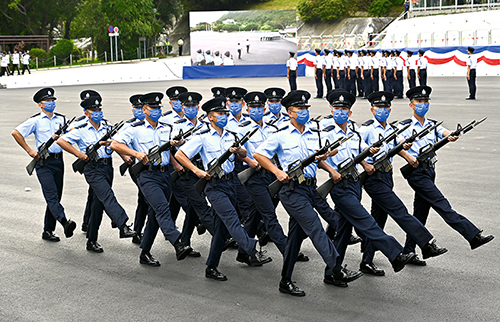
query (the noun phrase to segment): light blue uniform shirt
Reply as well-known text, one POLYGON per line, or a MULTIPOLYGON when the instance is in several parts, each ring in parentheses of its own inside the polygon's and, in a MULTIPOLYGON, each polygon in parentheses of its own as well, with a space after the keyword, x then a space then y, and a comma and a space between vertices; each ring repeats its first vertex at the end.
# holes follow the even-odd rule
MULTIPOLYGON (((222 137, 212 126, 209 131, 196 135, 178 149, 183 152, 189 159, 193 158, 196 154, 200 153, 205 169, 208 170, 208 164, 213 160, 218 158, 232 146, 235 140, 235 135, 223 129, 222 137)), ((222 164, 222 168, 225 174, 231 173, 234 169, 234 153, 228 160, 222 164)))
MULTIPOLYGON (((383 127, 374 117, 372 124, 368 125, 363 125, 359 128, 359 132, 365 143, 369 146, 378 141, 380 135, 386 137, 395 131, 393 127, 387 122, 385 129, 383 127)), ((395 143, 393 139, 391 142, 384 143, 380 148, 379 153, 383 151, 388 152, 395 147, 395 143)), ((373 158, 368 156, 365 160, 369 163, 373 164, 373 158)), ((398 138, 396 138, 396 142, 399 142, 398 138)), ((401 139, 402 141, 402 137, 398 137, 401 139)), ((392 163, 392 158, 390 160, 392 163)))
MULTIPOLYGON (((80 152, 87 153, 87 147, 91 147, 97 142, 106 134, 108 129, 110 126, 105 121, 101 121, 100 125, 98 130, 95 129, 93 125, 89 122, 80 126, 75 128, 66 134, 62 136, 62 139, 72 144, 77 144, 80 152)), ((99 158, 110 158, 113 151, 107 147, 103 146, 97 150, 99 158)))
MULTIPOLYGON (((192 121, 186 118, 181 119, 186 121, 175 123, 174 122, 172 133, 172 138, 179 134, 182 129, 183 134, 184 133, 190 130, 195 127, 195 126, 192 121)), ((205 124, 205 123, 202 122, 198 120, 197 119, 196 128, 205 126, 205 130, 207 128, 205 124)), ((187 138, 187 140, 191 139, 192 136, 191 136, 187 138)), ((199 132, 195 132, 195 134, 197 133, 199 132)), ((197 131, 201 131, 201 128, 200 130, 197 131)))
POLYGON ((227 130, 234 132, 238 132, 238 129, 239 125, 247 121, 248 121, 252 120, 248 117, 242 114, 239 122, 231 113, 229 113, 228 122, 225 128, 227 130))
POLYGON ((180 120, 183 118, 179 116, 176 111, 172 110, 172 112, 167 115, 163 116, 160 117, 159 122, 165 123, 169 124, 173 126, 175 122, 180 120))
MULTIPOLYGON (((44 143, 49 140, 52 136, 60 127, 64 125, 65 117, 59 114, 54 113, 51 120, 44 112, 40 112, 40 114, 35 115, 16 127, 16 130, 25 138, 33 133, 34 133, 36 142, 37 150, 44 143)), ((54 142, 49 148, 49 153, 58 153, 62 152, 62 148, 58 144, 54 142)))
POLYGON ((252 121, 246 126, 238 128, 238 132, 241 138, 243 138, 247 132, 252 131, 256 128, 258 128, 258 131, 252 135, 248 141, 243 145, 247 151, 247 156, 254 160, 253 155, 257 149, 266 139, 272 135, 277 132, 277 128, 273 126, 268 125, 264 123, 262 129, 256 122, 252 121))
MULTIPOLYGON (((270 136, 257 148, 255 152, 271 159, 276 152, 281 165, 286 172, 290 164, 298 160, 303 160, 315 152, 320 148, 320 138, 317 131, 311 131, 311 126, 307 124, 305 126, 304 132, 300 133, 293 125, 289 124, 287 128, 281 130, 270 136)), ((305 177, 315 177, 317 170, 317 163, 314 162, 303 169, 305 177)), ((322 140, 325 134, 321 133, 322 140)))
MULTIPOLYGON (((133 124, 125 130, 119 132, 113 139, 118 142, 126 144, 130 148, 139 152, 143 152, 148 153, 150 149, 156 146, 160 146, 170 141, 171 137, 171 126, 162 122, 158 122, 156 129, 146 120, 144 121, 140 121, 133 124)), ((166 165, 170 163, 170 151, 168 150, 164 152, 163 151, 160 165, 166 165)))
MULTIPOLYGON (((414 141, 411 148, 406 152, 416 158, 420 153, 421 148, 428 144, 433 144, 439 139, 443 139, 443 133, 448 130, 442 126, 438 126, 435 131, 431 132, 423 138, 419 140, 414 141), (437 138, 435 137, 437 133, 437 138)), ((436 123, 426 118, 425 117, 423 126, 413 115, 410 122, 411 126, 401 134, 401 138, 405 139, 411 136, 414 130, 418 133, 430 124, 434 125, 436 123)), ((407 124, 401 125, 400 123, 399 127, 402 127, 407 124)))
MULTIPOLYGON (((335 122, 333 118, 334 117, 324 117, 320 122, 320 128, 323 129, 331 125, 338 126, 335 122)), ((359 128, 355 121, 348 120, 348 127, 350 127, 354 126, 354 130, 358 131, 359 128)))
POLYGON ((336 170, 338 170, 338 165, 345 160, 350 158, 353 159, 368 146, 362 139, 358 132, 354 132, 351 127, 348 125, 345 133, 338 125, 333 130, 326 132, 325 131, 323 135, 328 138, 330 142, 333 142, 339 139, 339 138, 349 136, 350 134, 354 134, 352 138, 342 144, 338 149, 338 153, 334 156, 330 157, 326 160, 327 164, 336 170))
POLYGON ((84 124, 88 122, 88 117, 86 115, 82 115, 84 116, 79 117, 72 123, 70 125, 69 129, 71 129, 79 126, 84 124))
MULTIPOLYGON (((280 116, 278 120, 274 125, 280 127, 284 124, 283 123, 290 121, 290 117, 286 114, 282 112, 280 112, 280 116)), ((272 113, 270 113, 264 116, 264 122, 267 123, 276 120, 276 116, 272 113)))

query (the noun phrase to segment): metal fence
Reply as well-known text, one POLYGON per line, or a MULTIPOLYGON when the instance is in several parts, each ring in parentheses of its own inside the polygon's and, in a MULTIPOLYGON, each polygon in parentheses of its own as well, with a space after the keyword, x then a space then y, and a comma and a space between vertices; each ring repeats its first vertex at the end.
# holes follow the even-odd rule
POLYGON ((460 9, 487 8, 500 7, 500 0, 410 0, 410 11, 416 11, 439 10, 456 9, 460 9))

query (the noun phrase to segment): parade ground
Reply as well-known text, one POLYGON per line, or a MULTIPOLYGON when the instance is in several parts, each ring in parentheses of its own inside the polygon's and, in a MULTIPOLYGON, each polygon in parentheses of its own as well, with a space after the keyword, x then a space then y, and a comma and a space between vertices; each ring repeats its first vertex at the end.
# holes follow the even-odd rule
MULTIPOLYGON (((129 239, 119 239, 119 230, 111 228, 109 218, 104 216, 98 238, 105 252, 98 254, 87 252, 85 234, 80 231, 88 186, 83 176, 73 173, 71 166, 75 156, 64 153, 66 169, 62 204, 68 217, 76 221, 78 226, 73 237, 66 240, 60 224, 55 232, 62 240, 56 244, 41 239, 45 202, 36 176, 28 176, 24 167, 32 160, 14 141, 11 132, 19 124, 41 110, 31 99, 38 88, 0 89, 0 206, 0 321, 314 321, 498 321, 500 297, 499 215, 500 211, 499 77, 478 77, 477 101, 467 101, 467 83, 464 77, 430 77, 427 84, 433 87, 429 118, 444 121, 443 125, 450 129, 488 116, 484 123, 438 152, 437 185, 456 210, 489 234, 497 236, 491 243, 472 251, 467 241, 451 228, 431 209, 427 226, 440 246, 448 248, 448 253, 428 260, 426 267, 409 266, 395 275, 389 261, 378 251, 374 263, 387 272, 385 277, 364 276, 342 289, 322 283, 325 265, 308 238, 301 249, 311 261, 296 263, 293 280, 308 295, 298 298, 278 292, 283 257, 272 243, 264 248, 273 261, 261 267, 250 267, 235 261, 237 251, 229 249, 223 255, 218 269, 229 277, 227 282, 217 282, 204 277, 205 263, 210 245, 210 236, 193 234, 192 247, 202 253, 201 257, 177 261, 173 246, 159 233, 151 253, 161 262, 161 267, 149 267, 139 264, 140 248, 129 239)), ((85 89, 95 89, 102 95, 104 117, 113 123, 133 117, 128 98, 135 93, 164 92, 170 86, 181 85, 204 96, 203 103, 211 97, 210 87, 240 86, 252 91, 278 86, 290 90, 286 78, 239 78, 233 79, 186 80, 79 86, 55 87, 56 111, 70 117, 83 115, 78 94, 85 89)), ((133 222, 138 190, 129 177, 121 177, 117 169, 122 160, 114 155, 115 175, 114 192, 130 218, 129 223, 133 222)), ((399 172, 404 161, 397 157, 394 162, 395 191, 412 213, 413 192, 399 172)), ((407 119, 412 115, 407 99, 394 100, 390 121, 407 119)), ((352 117, 359 125, 371 117, 368 101, 359 99, 352 109, 352 117)), ((359 244, 348 248, 344 264, 357 271, 361 258, 359 244)), ((311 115, 327 115, 331 112, 325 99, 311 99, 311 115)), ((406 234, 389 218, 386 230, 402 244, 406 234)), ((300 77, 297 88, 316 94, 313 77, 300 77)), ((278 219, 287 233, 289 216, 280 204, 277 209, 278 219)), ((327 180, 327 173, 318 171, 319 184, 327 180)), ((370 198, 364 193, 363 204, 370 210, 370 198)), ((175 224, 182 226, 184 215, 182 211, 175 224)), ((164 99, 164 111, 171 109, 164 99)), ((35 147, 32 135, 27 142, 35 147)))

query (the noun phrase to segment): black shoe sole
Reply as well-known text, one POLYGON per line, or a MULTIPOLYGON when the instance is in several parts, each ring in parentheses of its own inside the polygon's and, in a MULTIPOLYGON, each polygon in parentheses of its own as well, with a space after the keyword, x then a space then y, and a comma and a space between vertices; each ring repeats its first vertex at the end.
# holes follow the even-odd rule
POLYGON ((191 252, 186 256, 196 258, 201 257, 201 254, 197 252, 195 253, 191 252))
POLYGON ((162 265, 158 262, 156 263, 148 262, 150 261, 145 261, 141 259, 140 260, 140 264, 141 264, 153 267, 158 267, 162 265))
POLYGON ((225 275, 223 278, 219 277, 216 277, 209 274, 205 274, 205 277, 211 279, 218 281, 226 281, 227 279, 227 278, 225 275))
POLYGON ((491 235, 491 236, 486 237, 484 241, 480 244, 473 246, 471 246, 471 250, 477 249, 477 248, 482 246, 488 243, 494 239, 494 236, 491 235))
POLYGON ((97 253, 103 253, 104 251, 102 248, 98 250, 91 248, 92 249, 87 248, 87 251, 97 253))
POLYGON ((344 287, 342 288, 348 287, 348 284, 345 282, 334 281, 327 279, 323 279, 324 283, 331 285, 333 285, 339 287, 344 287))
POLYGON ((76 228, 77 227, 76 222, 72 221, 68 224, 67 230, 66 228, 64 231, 66 238, 69 238, 73 236, 74 231, 76 228))
POLYGON ((380 272, 376 272, 372 270, 363 268, 360 268, 360 270, 362 273, 374 276, 385 276, 385 271, 381 270, 380 272))
POLYGON ((46 238, 42 237, 42 239, 47 241, 54 242, 59 242, 60 240, 60 238, 46 238))
POLYGON ((301 297, 305 296, 306 295, 305 292, 299 293, 294 293, 290 292, 286 289, 284 289, 280 287, 279 286, 279 291, 282 293, 287 294, 292 296, 301 297))
POLYGON ((422 254, 424 260, 430 258, 439 256, 446 253, 448 250, 445 248, 443 248, 441 249, 437 252, 433 254, 422 254))
POLYGON ((189 248, 178 254, 176 254, 176 257, 178 261, 185 259, 192 250, 193 249, 189 248))
POLYGON ((138 240, 133 238, 132 241, 132 243, 136 244, 140 244, 141 242, 141 240, 138 240))
POLYGON ((236 259, 238 262, 247 264, 249 266, 254 267, 258 267, 263 266, 264 263, 263 262, 253 263, 251 261, 247 260, 240 259, 236 258, 236 259))
POLYGON ((397 267, 393 267, 395 273, 399 272, 400 271, 409 263, 418 255, 414 254, 412 255, 414 256, 410 256, 407 260, 403 262, 399 265, 397 267))
POLYGON ((308 262, 310 260, 308 256, 304 255, 300 256, 300 255, 298 256, 296 261, 299 262, 308 262))

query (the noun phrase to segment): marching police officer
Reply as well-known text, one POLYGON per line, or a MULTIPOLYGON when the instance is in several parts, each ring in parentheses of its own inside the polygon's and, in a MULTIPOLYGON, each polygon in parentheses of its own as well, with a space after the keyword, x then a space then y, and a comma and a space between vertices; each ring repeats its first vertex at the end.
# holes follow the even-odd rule
POLYGON ((183 119, 184 115, 183 109, 182 107, 182 103, 179 99, 179 95, 188 91, 188 89, 182 86, 172 86, 166 90, 166 94, 169 99, 169 103, 172 108, 172 110, 165 112, 162 116, 159 121, 165 123, 172 125, 177 121, 183 119))
MULTIPOLYGON (((436 247, 435 242, 431 242, 433 237, 420 221, 413 216, 409 214, 407 209, 392 189, 394 185, 392 175, 392 158, 385 161, 386 167, 382 170, 376 170, 373 174, 369 175, 364 185, 366 191, 372 199, 371 206, 371 214, 376 221, 379 227, 383 229, 387 220, 387 215, 390 215, 403 230, 417 242, 421 248, 424 255, 424 259, 440 255, 445 253, 448 249, 436 247)), ((387 120, 391 111, 391 102, 394 97, 392 93, 381 91, 370 94, 368 98, 371 104, 371 111, 374 117, 373 119, 367 121, 360 127, 359 132, 363 140, 366 144, 370 145, 379 140, 380 136, 386 137, 398 129, 389 124, 387 120)), ((377 268, 373 263, 373 256, 375 250, 371 241, 367 239, 360 270, 364 273, 380 276, 385 274, 383 270, 377 268)), ((375 157, 367 157, 366 162, 373 165, 374 161, 379 160, 381 161, 388 152, 395 147, 397 143, 396 138, 394 141, 385 143, 381 146, 381 150, 375 157)))
POLYGON ((264 94, 266 95, 267 99, 267 103, 269 111, 264 114, 264 122, 266 123, 274 121, 275 126, 279 126, 285 122, 289 120, 288 114, 282 111, 282 106, 281 101, 285 94, 285 90, 275 87, 271 87, 264 90, 264 94))
MULTIPOLYGON (((354 95, 343 91, 334 91, 327 97, 333 112, 333 117, 335 121, 335 127, 327 132, 327 136, 332 142, 342 137, 353 135, 349 140, 339 147, 338 152, 335 156, 330 157, 325 161, 328 166, 324 169, 329 172, 334 184, 330 194, 336 207, 336 226, 330 225, 329 230, 336 229, 334 244, 339 253, 338 263, 342 263, 351 235, 353 226, 367 239, 371 241, 376 249, 381 250, 391 263, 395 272, 402 270, 408 262, 414 258, 416 254, 402 254, 403 247, 391 236, 385 234, 372 217, 361 204, 361 186, 355 175, 345 175, 340 173, 344 165, 368 147, 357 130, 348 127, 348 120, 352 114, 351 108, 356 99, 354 95)), ((368 174, 374 173, 374 167, 363 160, 361 164, 368 174)), ((379 149, 371 147, 370 150, 371 154, 377 153, 379 149)), ((357 171, 355 164, 354 168, 349 170, 349 174, 357 171)))
POLYGON ((475 100, 476 98, 476 74, 477 62, 477 58, 473 56, 474 51, 474 47, 468 47, 468 52, 469 56, 468 56, 466 64, 467 64, 467 79, 469 90, 469 96, 466 100, 475 100))
POLYGON ((103 249, 97 241, 99 227, 102 220, 102 216, 104 209, 120 229, 120 238, 132 238, 136 233, 130 229, 126 224, 128 217, 124 209, 118 202, 112 189, 113 175, 112 159, 111 152, 108 147, 111 141, 101 142, 102 147, 97 152, 99 156, 99 160, 89 160, 89 156, 86 153, 87 149, 99 141, 109 130, 108 122, 103 119, 101 96, 90 96, 81 102, 81 106, 85 109, 88 122, 77 127, 68 133, 62 136, 57 142, 64 150, 87 162, 84 168, 84 175, 87 182, 92 189, 93 193, 92 202, 87 234, 87 250, 99 253, 103 252, 103 249), (75 149, 71 144, 78 144, 79 150, 75 149))
POLYGON ((281 280, 279 284, 279 291, 294 296, 304 296, 305 292, 296 286, 291 279, 292 274, 302 240, 309 237, 327 265, 333 269, 324 279, 325 283, 337 285, 341 283, 345 284, 353 279, 353 272, 341 267, 337 260, 338 254, 333 243, 326 234, 316 211, 329 223, 334 223, 334 212, 324 200, 320 198, 316 190, 316 178, 317 164, 313 163, 303 169, 305 178, 300 184, 298 180, 290 184, 291 180, 287 173, 275 166, 271 160, 276 153, 282 168, 287 169, 292 162, 303 159, 316 152, 321 145, 321 135, 317 128, 310 127, 315 123, 309 123, 309 106, 308 101, 311 95, 306 91, 297 90, 288 94, 282 101, 290 116, 290 123, 280 128, 276 134, 270 136, 258 147, 253 156, 263 168, 273 173, 284 185, 279 193, 280 200, 290 216, 287 242, 286 246, 281 280))
MULTIPOLYGON (((479 247, 491 241, 495 237, 492 235, 482 235, 482 231, 466 218, 452 209, 450 204, 435 184, 435 180, 436 174, 434 165, 437 158, 430 158, 426 163, 420 163, 417 158, 422 148, 430 144, 434 144, 438 139, 442 139, 452 133, 440 125, 435 131, 430 133, 423 138, 415 141, 409 150, 399 153, 414 169, 410 175, 406 178, 409 184, 415 192, 413 215, 425 225, 431 207, 455 230, 463 236, 469 243, 472 249, 479 247)), ((409 105, 413 112, 413 116, 409 119, 403 121, 400 125, 412 124, 406 131, 401 134, 404 139, 410 136, 414 130, 418 132, 430 124, 434 124, 435 121, 428 119, 426 115, 429 109, 429 101, 432 88, 428 86, 419 86, 407 91, 406 96, 411 100, 409 105)), ((416 241, 408 235, 405 246, 405 253, 414 252, 416 241)), ((449 141, 456 141, 459 137, 449 137, 449 141)), ((424 265, 423 263, 417 262, 417 264, 424 265)))
POLYGON ((145 119, 135 123, 115 136, 110 148, 119 153, 135 157, 138 161, 146 165, 145 170, 140 172, 137 180, 143 194, 153 210, 148 212, 148 221, 146 225, 140 246, 142 250, 140 257, 140 263, 152 266, 160 266, 159 262, 151 255, 150 251, 159 228, 160 228, 166 239, 173 245, 176 252, 177 260, 182 260, 191 252, 192 248, 183 244, 180 240, 180 233, 176 228, 170 212, 169 201, 172 191, 170 174, 167 166, 171 161, 178 172, 181 168, 170 154, 169 150, 162 152, 161 157, 155 164, 150 164, 147 153, 152 147, 164 145, 169 142, 173 145, 180 144, 171 140, 171 126, 165 123, 159 122, 162 112, 161 107, 162 93, 152 92, 140 97, 145 115, 145 119))
POLYGON ((36 92, 32 99, 42 111, 36 114, 18 126, 13 130, 12 135, 18 144, 33 158, 37 160, 36 169, 37 177, 41 185, 44 197, 47 204, 44 221, 44 230, 42 234, 42 239, 55 242, 61 239, 54 232, 57 220, 62 224, 66 238, 72 237, 77 224, 72 219, 67 219, 63 207, 60 202, 62 196, 64 173, 64 165, 61 147, 56 143, 52 144, 48 149, 49 155, 46 159, 40 159, 38 152, 29 146, 24 138, 34 133, 37 149, 38 149, 51 138, 55 141, 59 138, 53 134, 66 122, 65 116, 54 112, 56 106, 55 102, 54 89, 50 88, 43 88, 36 92))
POLYGON ((211 244, 210 253, 206 262, 207 266, 205 276, 214 280, 223 281, 227 280, 226 276, 217 270, 226 240, 230 235, 239 243, 240 250, 236 259, 251 266, 261 266, 270 260, 262 259, 255 248, 257 240, 250 238, 241 226, 235 207, 236 199, 233 176, 235 154, 228 160, 222 164, 223 175, 212 177, 205 171, 196 167, 189 159, 200 153, 206 171, 209 162, 220 157, 228 150, 244 159, 247 151, 242 147, 232 147, 237 137, 236 133, 225 130, 228 122, 226 103, 222 96, 205 102, 201 108, 207 113, 210 124, 210 129, 204 131, 192 138, 181 147, 175 156, 183 166, 194 173, 202 180, 208 180, 204 192, 216 213, 214 225, 214 233, 211 244))

